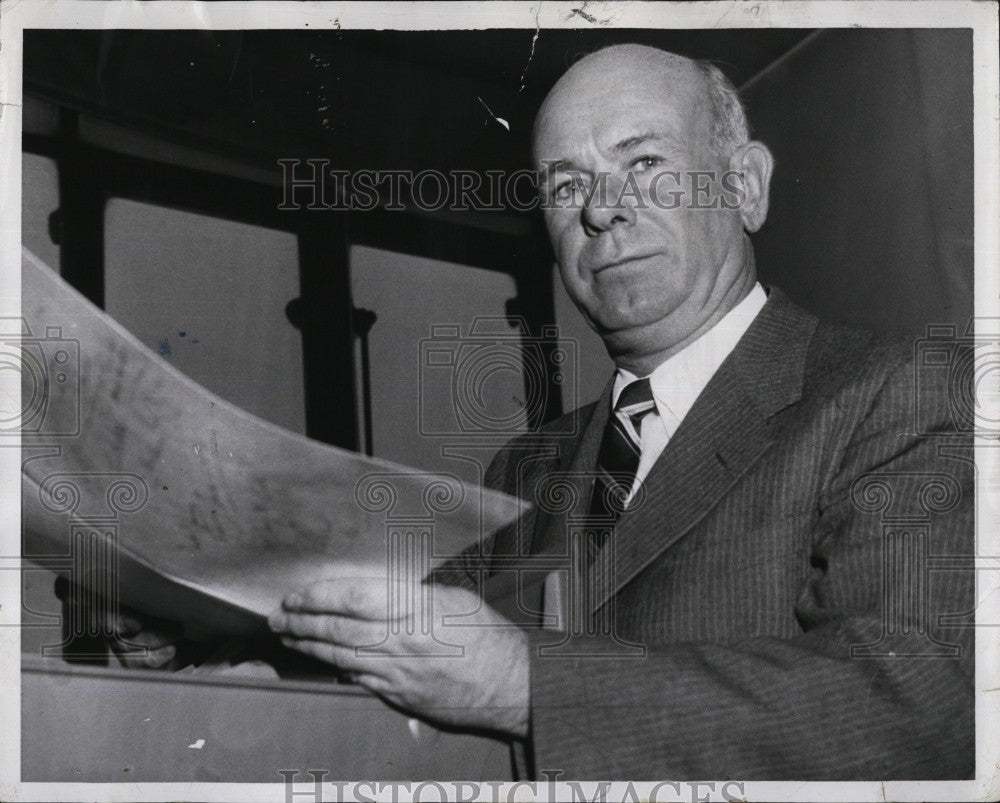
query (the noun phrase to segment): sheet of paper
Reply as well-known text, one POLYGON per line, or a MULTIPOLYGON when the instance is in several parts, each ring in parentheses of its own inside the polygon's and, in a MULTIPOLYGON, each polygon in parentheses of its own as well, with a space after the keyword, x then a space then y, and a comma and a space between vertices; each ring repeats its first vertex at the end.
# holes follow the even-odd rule
MULTIPOLYGON (((169 618, 212 619, 224 630, 251 628, 290 592, 356 564, 366 576, 381 577, 403 562, 419 575, 515 518, 524 504, 508 496, 473 487, 451 476, 402 467, 313 441, 270 424, 220 399, 173 368, 66 284, 55 272, 26 250, 22 270, 22 350, 38 362, 38 372, 24 371, 23 503, 25 514, 25 555, 65 555, 61 570, 98 575, 114 562, 123 602, 169 618), (45 416, 46 447, 32 447, 32 414, 45 416), (111 538, 118 544, 113 554, 104 554, 99 545, 111 538)), ((90 578, 95 587, 106 580, 90 578)))

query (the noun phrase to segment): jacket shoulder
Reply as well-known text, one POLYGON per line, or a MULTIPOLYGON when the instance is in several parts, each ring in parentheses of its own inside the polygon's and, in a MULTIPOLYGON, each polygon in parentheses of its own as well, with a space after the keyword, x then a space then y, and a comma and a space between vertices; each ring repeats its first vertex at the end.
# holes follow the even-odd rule
POLYGON ((802 320, 810 319, 813 325, 808 345, 806 349, 803 374, 803 389, 806 395, 827 395, 835 392, 846 384, 871 381, 877 385, 885 382, 889 376, 905 369, 914 360, 915 342, 913 336, 898 330, 880 332, 852 327, 819 319, 783 295, 782 302, 788 315, 802 320))
POLYGON ((808 352, 806 378, 815 382, 827 375, 881 370, 892 371, 913 357, 913 341, 900 332, 876 332, 856 329, 820 321, 816 329, 808 352))

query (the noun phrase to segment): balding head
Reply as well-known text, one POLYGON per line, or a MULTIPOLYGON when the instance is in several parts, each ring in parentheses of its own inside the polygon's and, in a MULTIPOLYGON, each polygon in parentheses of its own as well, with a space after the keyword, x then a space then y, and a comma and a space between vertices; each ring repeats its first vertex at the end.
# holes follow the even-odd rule
POLYGON ((536 117, 532 153, 542 181, 545 218, 565 286, 620 366, 639 374, 647 372, 715 324, 749 292, 755 280, 753 252, 744 230, 754 231, 764 222, 772 158, 764 145, 748 141, 746 121, 734 89, 716 68, 642 44, 607 47, 580 60, 554 85, 536 117))
POLYGON ((607 75, 609 68, 627 68, 638 74, 639 80, 656 75, 669 83, 680 75, 700 86, 708 114, 706 134, 713 151, 720 156, 728 157, 740 146, 749 140, 750 129, 745 110, 737 90, 721 70, 707 61, 699 61, 653 47, 636 44, 610 45, 583 57, 561 77, 544 101, 536 118, 532 138, 534 144, 539 124, 549 105, 558 99, 558 93, 565 91, 577 92, 580 83, 595 80, 594 76, 607 75))

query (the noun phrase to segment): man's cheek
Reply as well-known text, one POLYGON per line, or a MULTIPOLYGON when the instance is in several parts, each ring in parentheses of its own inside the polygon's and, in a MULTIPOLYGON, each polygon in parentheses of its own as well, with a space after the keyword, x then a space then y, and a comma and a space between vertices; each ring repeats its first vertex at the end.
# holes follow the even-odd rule
POLYGON ((579 215, 571 210, 558 210, 550 213, 547 219, 548 227, 550 233, 554 234, 557 239, 562 240, 566 238, 575 236, 581 228, 579 224, 579 215))
POLYGON ((575 272, 577 268, 583 245, 573 231, 567 231, 555 241, 555 256, 560 266, 571 272, 575 272))

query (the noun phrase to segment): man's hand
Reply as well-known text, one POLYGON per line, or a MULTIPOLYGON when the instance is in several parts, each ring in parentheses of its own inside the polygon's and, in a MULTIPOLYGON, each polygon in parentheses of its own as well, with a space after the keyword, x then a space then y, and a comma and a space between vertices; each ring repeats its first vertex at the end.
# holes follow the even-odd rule
POLYGON ((181 626, 175 623, 153 618, 127 608, 122 608, 116 616, 112 615, 107 623, 109 632, 113 632, 115 636, 110 642, 111 650, 122 666, 133 668, 166 669, 176 669, 177 645, 181 637, 181 626))
POLYGON ((479 597, 463 589, 433 585, 417 586, 417 593, 411 595, 405 585, 391 607, 386 580, 354 576, 320 582, 285 598, 282 609, 270 616, 270 627, 282 636, 283 644, 349 671, 357 682, 395 705, 445 724, 489 729, 520 737, 527 736, 529 702, 528 643, 522 631, 483 603, 479 597), (420 609, 406 614, 404 602, 423 603, 432 600, 433 620, 422 618, 420 609), (443 617, 474 613, 456 622, 442 623, 443 617), (422 632, 421 621, 434 621, 430 632, 422 632), (443 645, 460 645, 462 654, 440 655, 457 650, 443 645))
MULTIPOLYGON (((104 619, 104 644, 122 667, 172 670, 180 668, 181 664, 177 657, 182 634, 182 626, 178 623, 156 618, 119 604, 114 606, 109 605, 107 599, 102 599, 98 606, 101 611, 116 611, 100 614, 104 619)), ((90 616, 92 610, 89 606, 80 611, 73 611, 79 597, 66 576, 56 577, 54 589, 56 597, 63 603, 63 616, 90 616)))

